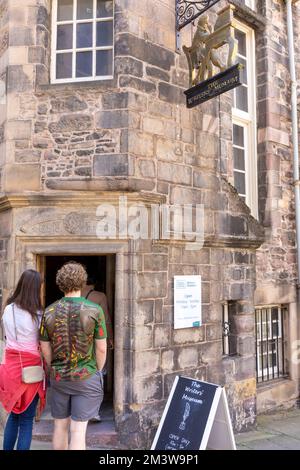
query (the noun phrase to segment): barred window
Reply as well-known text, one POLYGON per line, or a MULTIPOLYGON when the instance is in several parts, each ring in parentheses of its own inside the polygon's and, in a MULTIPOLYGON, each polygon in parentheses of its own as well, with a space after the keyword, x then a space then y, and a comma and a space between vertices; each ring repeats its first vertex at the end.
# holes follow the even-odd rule
POLYGON ((286 307, 275 306, 273 307, 257 308, 255 311, 256 335, 256 362, 257 382, 264 382, 276 379, 287 375, 285 348, 285 324, 287 320, 288 311, 286 307))
POLYGON ((236 306, 236 302, 227 302, 222 304, 222 337, 223 355, 228 356, 237 355, 237 337, 235 329, 234 320, 233 315, 234 317, 236 306))
POLYGON ((114 40, 114 2, 111 0, 53 0, 52 25, 52 57, 51 78, 53 83, 108 79, 113 78, 113 72, 114 52, 113 48, 114 40))

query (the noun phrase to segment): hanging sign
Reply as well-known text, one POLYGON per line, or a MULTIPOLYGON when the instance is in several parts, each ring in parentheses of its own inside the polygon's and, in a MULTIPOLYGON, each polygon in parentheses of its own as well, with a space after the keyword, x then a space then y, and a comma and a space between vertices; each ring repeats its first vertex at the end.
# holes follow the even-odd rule
POLYGON ((175 380, 162 417, 152 445, 151 449, 156 450, 171 450, 175 451, 190 450, 203 450, 207 449, 220 450, 236 450, 235 442, 225 391, 223 388, 218 385, 208 383, 185 377, 177 376, 175 380))
POLYGON ((200 16, 197 24, 197 28, 190 47, 184 46, 182 49, 186 56, 189 69, 189 80, 190 88, 185 91, 187 99, 187 107, 191 108, 242 84, 243 82, 243 65, 237 63, 238 41, 235 37, 234 18, 234 6, 229 4, 217 13, 217 19, 214 26, 211 24, 209 16, 206 14, 200 16))
POLYGON ((242 84, 241 72, 242 68, 241 64, 237 64, 223 72, 222 72, 207 80, 189 89, 184 92, 186 96, 187 100, 187 108, 192 108, 210 99, 234 88, 242 84))

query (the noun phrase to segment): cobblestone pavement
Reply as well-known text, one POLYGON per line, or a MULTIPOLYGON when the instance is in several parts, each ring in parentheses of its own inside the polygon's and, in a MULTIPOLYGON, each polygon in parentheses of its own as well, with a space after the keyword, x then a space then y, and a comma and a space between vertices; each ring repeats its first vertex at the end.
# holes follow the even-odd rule
POLYGON ((291 410, 277 412, 273 414, 263 415, 259 416, 257 422, 257 430, 237 435, 236 436, 237 449, 242 450, 300 450, 300 409, 293 409, 291 410))
MULTIPOLYGON (((52 450, 52 445, 50 442, 46 442, 35 440, 33 440, 31 446, 31 450, 52 450)), ((105 449, 98 447, 94 446, 96 447, 88 448, 88 450, 108 450, 107 448, 105 449)), ((3 438, 2 434, 0 437, 0 450, 2 450, 3 438)))
MULTIPOLYGON (((257 429, 246 433, 237 434, 236 437, 237 450, 300 450, 300 409, 292 409, 294 410, 282 411, 271 414, 258 416, 257 429)), ((34 440, 32 442, 31 450, 51 450, 52 448, 51 443, 34 440)), ((0 447, 2 450, 2 436, 0 436, 0 447)), ((101 448, 94 447, 95 450, 101 450, 101 448)))

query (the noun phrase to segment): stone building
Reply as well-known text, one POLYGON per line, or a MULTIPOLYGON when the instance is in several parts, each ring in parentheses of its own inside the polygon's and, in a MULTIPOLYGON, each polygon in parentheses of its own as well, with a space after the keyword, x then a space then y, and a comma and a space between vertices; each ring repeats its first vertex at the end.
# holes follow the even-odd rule
MULTIPOLYGON (((149 446, 160 418, 174 379, 178 374, 225 385, 233 424, 237 432, 254 426, 257 413, 275 407, 293 405, 299 393, 298 366, 292 362, 293 349, 299 328, 297 313, 297 278, 290 96, 285 2, 278 0, 229 0, 234 12, 239 59, 245 66, 242 86, 210 100, 191 110, 187 109, 183 92, 188 88, 188 70, 184 53, 176 51, 175 0, 0 0, 0 75, 1 79, 0 152, 1 181, 0 214, 0 285, 3 302, 23 269, 33 267, 42 271, 46 278, 45 303, 55 300, 54 273, 63 261, 70 258, 80 260, 97 273, 103 288, 107 293, 114 322, 115 346, 110 362, 107 391, 119 441, 131 448, 149 446), (119 207, 121 197, 129 205, 143 204, 150 215, 152 206, 180 204, 202 204, 204 208, 204 247, 190 251, 179 237, 163 237, 161 230, 155 239, 137 239, 121 234, 105 239, 98 235, 99 206, 119 207), (202 275, 202 326, 175 330, 173 326, 174 298, 173 285, 174 275, 202 275)), ((293 5, 296 46, 299 42, 300 5, 293 5)), ((190 45, 193 26, 189 24, 181 33, 182 44, 190 45)), ((213 24, 217 12, 228 3, 222 0, 208 12, 213 24)))

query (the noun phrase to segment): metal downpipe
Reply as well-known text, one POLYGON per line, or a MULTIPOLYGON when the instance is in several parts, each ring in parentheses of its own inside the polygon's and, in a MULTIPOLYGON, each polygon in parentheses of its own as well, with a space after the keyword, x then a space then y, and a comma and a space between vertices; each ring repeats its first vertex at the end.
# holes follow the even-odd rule
POLYGON ((297 95, 297 83, 295 62, 294 39, 292 6, 293 0, 286 0, 287 10, 287 23, 288 43, 289 63, 291 82, 291 102, 292 124, 293 161, 293 176, 294 182, 295 202, 296 224, 297 257, 297 273, 298 307, 299 310, 300 265, 300 192, 299 169, 299 154, 298 131, 297 95))

